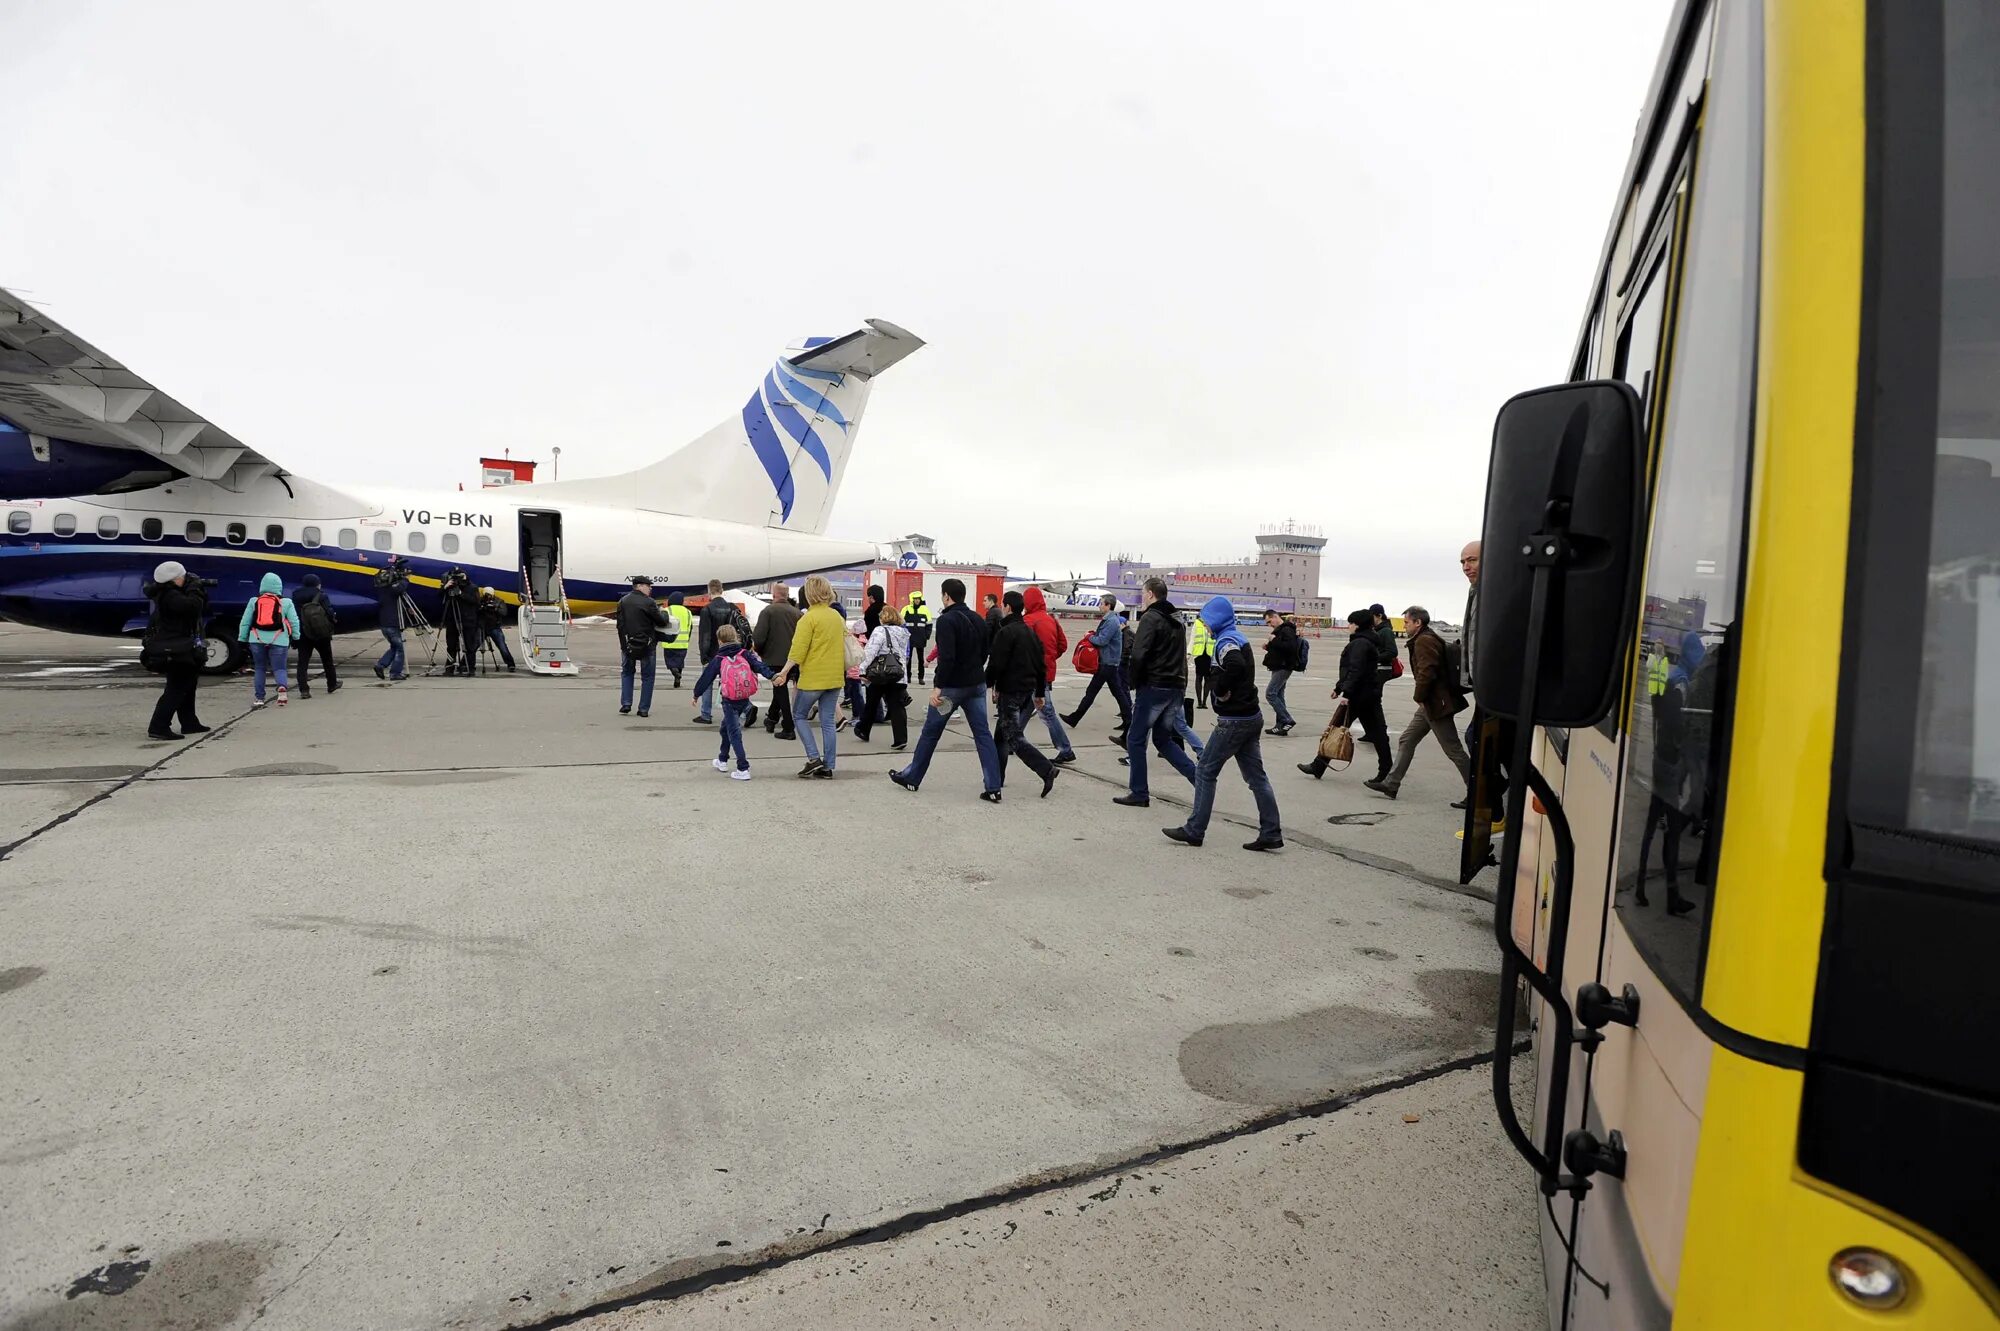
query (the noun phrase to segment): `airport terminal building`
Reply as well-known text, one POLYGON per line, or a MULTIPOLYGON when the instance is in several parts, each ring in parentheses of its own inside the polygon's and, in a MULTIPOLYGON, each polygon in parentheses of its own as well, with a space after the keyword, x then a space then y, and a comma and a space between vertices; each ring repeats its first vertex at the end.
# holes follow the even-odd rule
POLYGON ((1122 554, 1107 562, 1105 584, 1123 600, 1136 602, 1139 586, 1147 577, 1160 576, 1168 581, 1170 600, 1189 608, 1217 594, 1228 596, 1239 612, 1260 612, 1270 608, 1310 618, 1329 618, 1331 602, 1319 594, 1321 558, 1327 539, 1319 529, 1289 522, 1266 527, 1255 536, 1256 554, 1237 561, 1207 564, 1157 565, 1122 554))

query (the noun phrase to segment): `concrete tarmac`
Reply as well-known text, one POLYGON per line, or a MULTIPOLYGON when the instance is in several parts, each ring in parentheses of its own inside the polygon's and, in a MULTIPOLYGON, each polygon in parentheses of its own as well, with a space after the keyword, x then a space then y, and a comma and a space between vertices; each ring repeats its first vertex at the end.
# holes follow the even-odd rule
MULTIPOLYGON (((1001 806, 983 805, 971 744, 954 724, 919 795, 890 785, 886 727, 866 746, 843 734, 836 781, 795 781, 800 750, 752 730, 750 783, 714 772, 715 729, 690 723, 687 692, 660 691, 649 720, 618 716, 610 632, 579 628, 584 677, 373 680, 379 638, 342 639, 345 690, 252 712, 245 678, 203 687, 201 740, 155 745, 141 738, 157 682, 131 664, 131 645, 0 627, 0 1124, 0 1328, 513 1326, 696 1284, 709 1272, 761 1269, 794 1254, 1040 1183, 1089 1177, 1401 1077, 1425 1077, 1490 1046, 1495 959, 1485 902, 1455 886, 1455 777, 1440 752, 1423 753, 1395 803, 1359 788, 1365 766, 1315 782, 1293 770, 1323 723, 1336 639, 1290 692, 1301 730, 1265 746, 1291 845, 1275 857, 1238 851, 1255 824, 1247 791, 1227 776, 1206 848, 1176 848, 1157 829, 1184 816, 1186 783, 1156 766, 1152 810, 1124 810, 1108 698, 1083 722, 1078 763, 1044 802, 1021 771, 1001 806)), ((1496 1163, 1427 1224, 1446 1238, 1403 1273, 1414 1289, 1459 1252, 1465 1280, 1536 1281, 1532 1195, 1489 1117, 1467 1110, 1464 1149, 1496 1163)), ((1414 1132, 1368 1149, 1415 1172, 1437 1170, 1431 1142, 1414 1132)), ((1247 1288, 1231 1306, 1245 1325, 1290 1325, 1247 1288)), ((1444 1302, 1377 1325, 1456 1325, 1444 1302)), ((1410 710, 1402 684, 1388 705, 1392 729, 1410 710)))

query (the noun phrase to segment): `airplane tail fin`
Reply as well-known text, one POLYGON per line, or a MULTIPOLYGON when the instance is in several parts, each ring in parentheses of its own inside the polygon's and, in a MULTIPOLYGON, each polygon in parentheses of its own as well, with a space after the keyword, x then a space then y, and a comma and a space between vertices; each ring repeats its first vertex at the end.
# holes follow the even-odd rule
POLYGON ((661 461, 624 475, 536 485, 535 493, 631 506, 654 511, 762 526, 809 534, 823 534, 875 376, 924 345, 920 338, 886 321, 869 319, 864 328, 838 338, 808 338, 792 345, 769 367, 739 412, 661 461))

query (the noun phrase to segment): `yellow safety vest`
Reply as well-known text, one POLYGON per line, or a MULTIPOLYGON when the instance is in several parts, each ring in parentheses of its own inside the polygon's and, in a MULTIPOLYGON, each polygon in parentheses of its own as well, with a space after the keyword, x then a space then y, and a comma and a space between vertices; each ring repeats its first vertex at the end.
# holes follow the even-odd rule
POLYGON ((1648 691, 1651 696, 1663 696, 1667 689, 1669 678, 1669 664, 1664 655, 1654 655, 1648 661, 1648 691))
POLYGON ((663 643, 664 650, 683 651, 689 647, 692 636, 692 615, 684 605, 669 605, 666 609, 670 627, 663 643))
POLYGON ((1192 627, 1191 640, 1193 657, 1213 656, 1213 637, 1205 622, 1197 618, 1192 627))
POLYGON ((906 605, 904 612, 904 622, 906 626, 917 626, 928 627, 932 618, 927 605, 921 602, 913 601, 906 605))

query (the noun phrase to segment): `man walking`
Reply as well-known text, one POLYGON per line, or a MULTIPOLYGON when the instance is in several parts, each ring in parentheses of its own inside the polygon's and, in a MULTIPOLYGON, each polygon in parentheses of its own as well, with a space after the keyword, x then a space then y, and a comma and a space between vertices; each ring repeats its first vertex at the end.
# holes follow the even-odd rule
POLYGON ((1404 613, 1407 646, 1417 707, 1399 738, 1397 758, 1393 771, 1362 783, 1394 800, 1418 747, 1426 735, 1435 735, 1439 745, 1458 769, 1462 783, 1470 782, 1470 763, 1456 732, 1455 714, 1465 706, 1464 698, 1446 666, 1445 643, 1430 626, 1431 615, 1421 606, 1411 606, 1404 613))
POLYGON ((615 607, 615 620, 622 656, 619 714, 626 715, 632 712, 635 668, 641 677, 638 717, 648 717, 655 683, 658 658, 655 653, 655 644, 669 625, 665 611, 652 599, 650 579, 642 576, 633 579, 632 588, 615 607))
POLYGON ((1385 682, 1394 676, 1399 653, 1393 622, 1380 603, 1368 607, 1372 622, 1372 631, 1379 645, 1381 679, 1385 682))
POLYGON ((1006 612, 994 636, 985 674, 995 709, 995 736, 999 785, 1003 786, 1010 751, 1043 781, 1041 797, 1046 798, 1057 779, 1057 768, 1025 738, 1025 727, 1039 705, 1045 703, 1048 684, 1047 656, 1039 639, 1022 617, 1026 602, 1021 591, 1005 592, 1006 612))
POLYGON ((1209 676, 1212 662, 1213 636, 1204 621, 1197 616, 1190 630, 1195 690, 1195 705, 1198 710, 1208 708, 1209 676))
POLYGON ((681 592, 671 592, 666 609, 669 626, 663 642, 663 663, 672 676, 672 687, 679 690, 682 686, 687 652, 693 644, 694 632, 693 614, 684 606, 681 592))
POLYGON ((1047 610, 1045 597, 1040 587, 1030 586, 1024 591, 1025 623, 1036 635, 1044 654, 1047 691, 1038 701, 1039 713, 1058 752, 1052 762, 1060 765, 1075 762, 1076 756, 1053 703, 1053 686, 1061 660, 1068 649, 1067 638, 1059 622, 1047 610))
POLYGON ((984 617, 989 633, 989 643, 998 632, 1004 620, 1004 616, 1000 606, 1000 597, 988 592, 984 597, 984 617))
POLYGON ((1102 617, 1098 626, 1087 638, 1098 651, 1098 665, 1076 710, 1062 718, 1064 724, 1072 728, 1077 727, 1100 690, 1108 686, 1119 709, 1119 723, 1111 738, 1114 743, 1122 743, 1130 722, 1131 698, 1123 679, 1121 668, 1124 624, 1118 613, 1116 596, 1107 593, 1101 599, 1102 617))
POLYGON ((932 630, 931 612, 921 591, 912 591, 904 611, 903 623, 910 636, 909 658, 906 664, 906 679, 913 679, 920 684, 926 682, 927 656, 932 630))
MULTIPOLYGON (((1511 760, 1515 732, 1513 721, 1498 720, 1492 740, 1496 751, 1489 765, 1481 756, 1480 747, 1488 714, 1475 706, 1465 732, 1465 746, 1471 755, 1474 770, 1484 767, 1494 774, 1489 796, 1493 820, 1491 829, 1495 834, 1505 830, 1504 813, 1508 783, 1507 766, 1511 760)), ((1473 696, 1477 653, 1476 637, 1482 545, 1478 539, 1462 547, 1460 558, 1461 569, 1469 584, 1458 655, 1457 684, 1462 695, 1473 696)), ((1470 778, 1466 797, 1452 806, 1461 809, 1468 807, 1472 794, 1470 778)))
POLYGON ((962 580, 948 577, 941 585, 947 607, 937 622, 938 654, 929 711, 908 768, 888 773, 892 782, 914 792, 920 787, 937 744, 953 712, 963 710, 978 753, 983 780, 982 799, 998 803, 1002 778, 997 753, 988 724, 985 687, 986 631, 983 620, 963 603, 966 593, 962 580))
MULTIPOLYGON (((752 636, 752 648, 755 655, 766 662, 786 662, 801 612, 790 601, 787 586, 773 583, 768 604, 760 614, 752 636)), ((773 689, 773 696, 765 718, 764 729, 787 741, 795 739, 790 690, 784 686, 773 689)))
POLYGON ((1147 578, 1141 588, 1142 608, 1135 634, 1133 668, 1137 691, 1126 742, 1129 765, 1129 790, 1113 802, 1129 807, 1150 806, 1146 752, 1149 737, 1162 757, 1193 784, 1197 781, 1197 766, 1186 754, 1177 735, 1186 693, 1186 627, 1167 597, 1167 585, 1162 578, 1147 578))
POLYGON ((312 658, 316 652, 321 660, 328 695, 340 688, 332 653, 332 641, 337 620, 318 575, 309 572, 301 579, 301 588, 293 600, 300 622, 297 670, 300 698, 310 698, 309 671, 312 658))
POLYGON ((1200 616, 1213 635, 1215 659, 1211 677, 1211 701, 1217 718, 1198 764, 1193 808, 1185 824, 1161 829, 1168 838, 1192 847, 1202 846, 1213 809, 1217 781, 1222 767, 1233 757, 1255 801, 1260 826, 1256 839, 1243 845, 1245 850, 1270 851, 1283 848, 1279 809, 1261 758, 1262 721, 1254 678, 1254 658, 1227 597, 1215 596, 1203 606, 1200 616))
POLYGON ((1302 666, 1299 657, 1299 637, 1296 625, 1277 610, 1266 610, 1265 620, 1272 633, 1264 655, 1264 665, 1271 676, 1264 695, 1273 707, 1274 725, 1264 733, 1283 738, 1297 723, 1286 707, 1285 695, 1289 678, 1302 666))
MULTIPOLYGON (((1380 781, 1391 772, 1391 753, 1382 706, 1383 677, 1381 671, 1380 642, 1375 623, 1377 616, 1372 610, 1352 612, 1348 617, 1352 635, 1341 656, 1340 672, 1334 697, 1347 700, 1349 725, 1360 722, 1365 741, 1376 749, 1379 761, 1375 781, 1380 781)), ((1317 754, 1310 762, 1298 764, 1299 769, 1318 780, 1328 768, 1329 760, 1317 754)))

